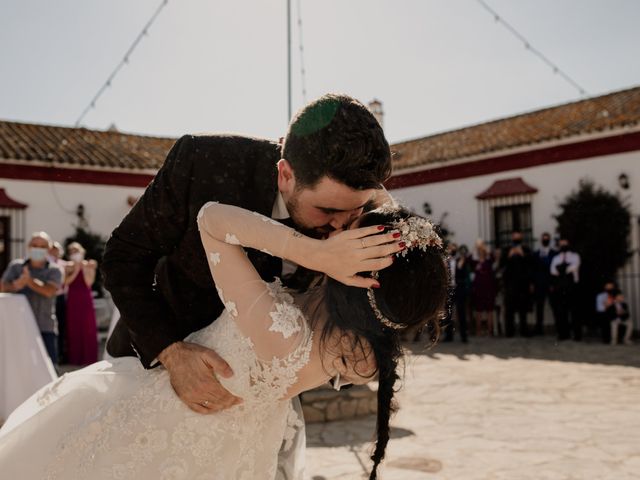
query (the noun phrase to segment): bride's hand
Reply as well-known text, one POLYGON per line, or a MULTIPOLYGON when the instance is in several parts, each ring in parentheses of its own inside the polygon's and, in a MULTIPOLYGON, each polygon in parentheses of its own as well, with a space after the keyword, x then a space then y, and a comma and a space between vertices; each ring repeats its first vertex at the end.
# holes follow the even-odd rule
POLYGON ((358 272, 377 271, 383 269, 391 265, 395 254, 403 250, 405 246, 403 242, 399 241, 400 233, 393 231, 384 234, 385 226, 371 226, 347 230, 333 235, 327 239, 318 242, 318 247, 311 254, 313 264, 310 268, 325 273, 329 276, 347 285, 365 288, 375 288, 380 285, 375 279, 358 276, 358 272))
POLYGON ((191 409, 199 413, 210 414, 241 403, 242 399, 233 395, 220 384, 215 374, 230 378, 233 374, 228 364, 212 350, 196 344, 185 342, 176 342, 162 351, 158 358, 169 373, 171 384, 179 398, 191 409))

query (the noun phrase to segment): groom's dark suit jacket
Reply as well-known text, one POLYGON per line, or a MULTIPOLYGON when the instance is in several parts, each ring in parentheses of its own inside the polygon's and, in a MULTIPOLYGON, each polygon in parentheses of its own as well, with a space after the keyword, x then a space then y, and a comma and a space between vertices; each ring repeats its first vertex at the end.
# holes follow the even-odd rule
MULTIPOLYGON (((106 245, 102 266, 106 286, 122 316, 107 344, 107 351, 113 356, 138 355, 146 369, 165 347, 208 325, 218 317, 223 308, 215 289, 200 239, 196 219, 198 211, 209 200, 238 206, 270 216, 277 193, 277 162, 280 158, 280 145, 268 140, 229 135, 195 136, 188 135, 181 138, 175 143, 164 164, 139 200, 112 234, 106 245)), ((251 249, 249 256, 265 280, 271 280, 281 272, 281 261, 251 249)))

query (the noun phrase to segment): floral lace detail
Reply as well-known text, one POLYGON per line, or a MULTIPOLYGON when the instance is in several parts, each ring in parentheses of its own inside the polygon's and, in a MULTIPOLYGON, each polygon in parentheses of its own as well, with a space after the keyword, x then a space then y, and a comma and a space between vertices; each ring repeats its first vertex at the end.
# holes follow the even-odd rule
POLYGON ((227 243, 233 245, 239 245, 241 244, 237 237, 233 234, 231 234, 227 233, 225 236, 225 243, 227 243))
MULTIPOLYGON (((88 478, 187 480, 240 479, 275 478, 278 453, 283 441, 289 449, 296 431, 302 424, 288 400, 281 400, 297 379, 297 372, 308 363, 312 345, 312 333, 301 318, 303 335, 299 344, 285 357, 266 361, 257 358, 251 340, 243 335, 228 311, 224 311, 220 318, 207 327, 190 335, 186 340, 212 348, 229 363, 235 374, 229 378, 220 378, 221 383, 231 392, 243 398, 244 403, 212 415, 202 415, 194 412, 181 402, 171 387, 169 375, 163 368, 144 370, 134 358, 115 359, 113 365, 124 365, 129 387, 134 386, 129 394, 108 396, 86 412, 84 419, 62 435, 53 461, 48 469, 45 479, 88 478)), ((286 301, 281 297, 277 297, 279 303, 286 301)))
POLYGON ((285 339, 290 337, 301 330, 304 319, 301 312, 294 303, 293 298, 286 290, 278 278, 272 283, 267 284, 270 296, 275 299, 274 305, 275 311, 270 312, 270 316, 272 321, 269 331, 281 333, 285 339))
POLYGON ((238 312, 237 307, 235 302, 231 301, 226 301, 224 297, 224 294, 222 288, 218 287, 216 287, 217 292, 221 301, 222 301, 224 305, 226 310, 233 316, 236 317, 238 316, 238 312))
POLYGON ((275 305, 276 311, 269 312, 273 321, 269 329, 269 331, 281 333, 284 338, 288 338, 301 330, 301 313, 299 309, 293 305, 288 303, 276 303, 275 305))
POLYGON ((293 441, 298 430, 304 426, 304 421, 299 416, 297 412, 296 412, 291 405, 287 417, 286 430, 285 428, 284 439, 285 442, 284 447, 284 451, 288 451, 292 447, 293 441))
POLYGON ((209 255, 209 259, 212 265, 215 266, 219 264, 221 260, 221 258, 220 253, 216 252, 210 252, 209 255))

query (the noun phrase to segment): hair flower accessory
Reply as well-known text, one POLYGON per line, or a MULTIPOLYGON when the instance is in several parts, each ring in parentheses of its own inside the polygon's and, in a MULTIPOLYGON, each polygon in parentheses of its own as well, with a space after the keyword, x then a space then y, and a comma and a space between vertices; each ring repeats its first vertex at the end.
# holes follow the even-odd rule
MULTIPOLYGON (((401 234, 400 240, 406 243, 406 248, 396 254, 398 256, 405 256, 410 249, 417 248, 426 251, 428 247, 442 247, 443 243, 441 237, 436 233, 432 223, 424 218, 411 216, 391 223, 390 226, 401 234)), ((403 329, 409 326, 405 324, 391 321, 378 308, 374 292, 370 287, 367 291, 368 300, 376 318, 380 321, 383 326, 393 329, 403 329)), ((372 272, 372 278, 377 279, 379 275, 377 271, 372 272)))
POLYGON ((401 235, 401 240, 405 242, 407 247, 396 255, 406 256, 408 250, 412 248, 419 248, 424 251, 429 247, 433 246, 442 247, 443 243, 441 237, 436 233, 432 223, 425 219, 418 217, 411 217, 391 223, 392 228, 399 231, 401 235))

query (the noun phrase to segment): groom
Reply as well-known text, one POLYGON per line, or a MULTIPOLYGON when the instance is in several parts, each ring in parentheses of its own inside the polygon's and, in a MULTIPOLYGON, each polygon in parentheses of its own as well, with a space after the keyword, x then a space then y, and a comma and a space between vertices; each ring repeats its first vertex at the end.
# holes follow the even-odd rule
MULTIPOLYGON (((102 265, 106 286, 122 316, 107 343, 108 353, 115 357, 137 355, 145 369, 161 364, 168 370, 173 388, 184 403, 199 413, 212 413, 231 406, 240 401, 220 385, 213 373, 232 376, 229 366, 213 350, 183 341, 186 336, 208 325, 222 313, 223 306, 218 297, 200 241, 196 218, 199 209, 209 200, 239 206, 295 225, 298 230, 315 237, 323 237, 344 226, 353 218, 388 199, 382 184, 391 174, 390 150, 381 127, 366 107, 349 96, 328 94, 304 107, 291 122, 283 145, 268 140, 232 135, 183 136, 176 142, 163 165, 140 199, 112 234, 107 244, 102 265)), ((250 249, 247 254, 263 278, 269 281, 283 274, 282 260, 250 249)), ((350 285, 366 286, 356 272, 337 267, 331 276, 350 285)), ((293 478, 290 465, 282 478, 293 478)), ((336 259, 336 265, 348 265, 346 260, 336 259)))

